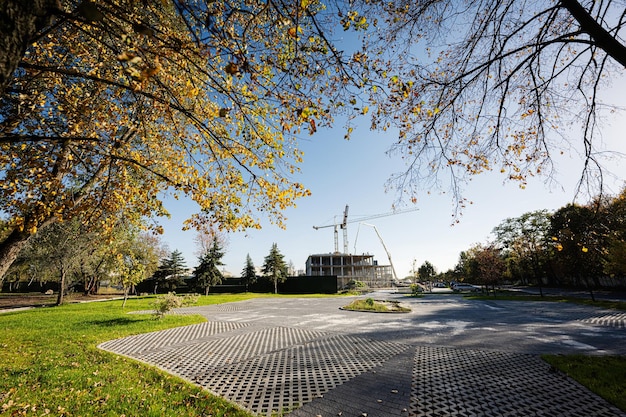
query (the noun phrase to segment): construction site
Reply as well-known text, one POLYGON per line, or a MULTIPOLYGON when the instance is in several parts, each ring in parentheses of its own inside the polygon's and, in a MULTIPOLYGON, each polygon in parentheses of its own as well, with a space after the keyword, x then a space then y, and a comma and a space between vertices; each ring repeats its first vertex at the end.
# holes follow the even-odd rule
POLYGON ((338 289, 344 289, 358 282, 365 284, 368 288, 388 288, 398 285, 400 281, 396 274, 391 255, 376 226, 365 222, 370 220, 417 210, 412 209, 362 217, 350 220, 348 218, 349 205, 346 205, 341 222, 336 221, 331 224, 312 227, 316 230, 332 228, 334 235, 334 252, 309 255, 306 264, 306 276, 321 276, 328 275, 337 276, 338 289), (361 226, 373 227, 378 238, 387 255, 388 264, 381 264, 369 253, 356 254, 356 244, 361 226), (354 253, 350 253, 348 247, 348 226, 352 223, 359 223, 354 246, 354 253), (339 229, 343 235, 343 252, 339 248, 339 229))

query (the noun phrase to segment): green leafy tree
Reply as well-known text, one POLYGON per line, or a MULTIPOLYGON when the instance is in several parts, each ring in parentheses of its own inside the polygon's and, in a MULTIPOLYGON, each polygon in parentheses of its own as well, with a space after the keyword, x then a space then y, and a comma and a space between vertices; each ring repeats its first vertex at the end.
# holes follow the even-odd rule
POLYGON ((434 266, 429 261, 425 261, 418 269, 418 273, 420 280, 424 281, 428 281, 432 280, 436 273, 434 266))
POLYGON ((176 287, 182 283, 183 278, 187 272, 187 268, 182 253, 175 249, 168 257, 162 260, 160 265, 153 275, 155 282, 154 292, 156 295, 157 290, 160 285, 166 288, 170 291, 173 291, 176 287))
POLYGON ((263 274, 274 284, 274 292, 278 294, 278 283, 283 282, 286 280, 288 274, 287 269, 287 265, 284 260, 284 256, 280 252, 276 243, 273 243, 269 253, 265 258, 262 270, 263 274))
POLYGON ((224 253, 218 239, 214 239, 212 244, 207 252, 199 260, 199 264, 195 269, 193 275, 194 279, 193 280, 195 287, 204 291, 205 295, 208 295, 210 287, 221 283, 223 279, 223 275, 219 269, 219 267, 224 265, 221 259, 224 255, 224 253))
POLYGON ((516 218, 508 218, 495 227, 492 232, 495 237, 495 244, 502 250, 502 254, 508 262, 511 277, 519 279, 522 283, 537 283, 541 289, 544 276, 548 277, 552 276, 549 270, 551 240, 550 231, 550 225, 551 213, 546 209, 526 213, 516 218))
POLYGON ((599 286, 599 277, 603 275, 602 265, 603 252, 606 245, 602 215, 598 210, 591 207, 570 204, 554 212, 551 223, 551 234, 553 238, 557 267, 562 279, 576 286, 588 287, 593 298, 593 287, 599 286))
POLYGON ((246 292, 248 292, 248 286, 256 282, 257 278, 256 273, 256 269, 251 258, 248 253, 246 257, 246 262, 241 274, 242 281, 245 286, 246 292))

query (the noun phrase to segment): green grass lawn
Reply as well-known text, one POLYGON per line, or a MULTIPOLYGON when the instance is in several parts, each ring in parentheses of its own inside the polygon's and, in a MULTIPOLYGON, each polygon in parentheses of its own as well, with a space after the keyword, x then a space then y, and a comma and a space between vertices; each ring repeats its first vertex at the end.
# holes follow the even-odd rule
MULTIPOLYGON (((40 308, 20 312, 0 314, 0 415, 15 416, 40 416, 44 415, 67 416, 232 416, 251 416, 229 403, 194 386, 153 367, 96 349, 99 343, 120 337, 202 322, 203 317, 169 315, 159 320, 150 315, 128 315, 128 311, 152 309, 150 304, 155 298, 129 299, 123 311, 121 300, 40 308)), ((201 297, 201 305, 245 299, 255 295, 201 297)))
POLYGON ((622 301, 598 300, 594 301, 590 299, 577 297, 545 296, 515 293, 503 291, 504 292, 497 292, 495 296, 493 294, 489 295, 481 294, 483 295, 464 295, 464 298, 478 300, 492 300, 515 301, 537 301, 560 302, 566 302, 603 308, 619 310, 626 310, 626 302, 622 301))
POLYGON ((565 373, 622 410, 626 412, 626 357, 620 356, 596 356, 574 355, 544 355, 542 358, 556 368, 565 373))

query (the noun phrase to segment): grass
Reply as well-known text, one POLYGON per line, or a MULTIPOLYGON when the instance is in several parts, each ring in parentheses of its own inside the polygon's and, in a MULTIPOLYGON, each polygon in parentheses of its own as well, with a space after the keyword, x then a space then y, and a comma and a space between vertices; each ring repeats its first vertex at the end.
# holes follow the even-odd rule
POLYGON ((626 357, 620 356, 596 356, 574 355, 545 355, 541 357, 547 362, 559 370, 563 372, 619 408, 626 412, 626 357))
POLYGON ((602 308, 620 310, 626 311, 626 302, 622 301, 600 300, 593 301, 590 299, 575 297, 551 296, 547 295, 542 297, 538 295, 525 295, 503 292, 498 294, 494 297, 493 295, 465 295, 464 298, 476 300, 493 300, 516 301, 535 301, 558 302, 566 302, 597 307, 602 308))
MULTIPOLYGON (((178 378, 145 364, 99 350, 95 347, 101 342, 130 335, 203 322, 203 317, 169 315, 159 320, 150 315, 128 315, 129 310, 150 310, 154 297, 130 299, 122 311, 122 300, 39 308, 0 315, 0 415, 21 416, 34 415, 77 416, 99 415, 106 416, 211 416, 247 417, 251 415, 230 403, 178 378)), ((254 294, 201 296, 201 305, 253 298, 254 294)))
POLYGON ((398 302, 374 300, 371 297, 366 299, 360 299, 352 301, 351 303, 343 307, 343 309, 353 311, 385 312, 408 312, 412 311, 408 308, 400 306, 398 302))

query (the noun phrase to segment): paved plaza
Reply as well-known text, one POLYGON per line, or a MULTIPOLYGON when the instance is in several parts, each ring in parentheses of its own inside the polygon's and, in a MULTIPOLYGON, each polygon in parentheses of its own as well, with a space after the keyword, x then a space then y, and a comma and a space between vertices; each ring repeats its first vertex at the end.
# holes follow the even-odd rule
POLYGON ((626 313, 563 303, 466 300, 458 295, 433 295, 418 299, 390 292, 367 294, 374 299, 397 299, 413 310, 409 313, 390 313, 382 314, 344 311, 340 308, 351 301, 351 297, 309 298, 263 298, 228 304, 178 309, 176 314, 200 314, 208 319, 205 323, 124 338, 103 343, 100 348, 140 360, 182 377, 258 415, 284 415, 292 417, 461 416, 626 416, 619 410, 543 362, 538 355, 545 353, 568 353, 626 355, 626 313))

